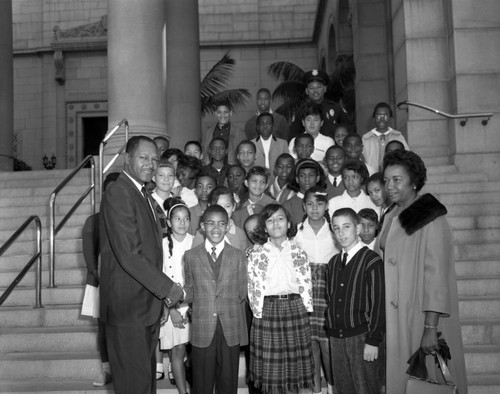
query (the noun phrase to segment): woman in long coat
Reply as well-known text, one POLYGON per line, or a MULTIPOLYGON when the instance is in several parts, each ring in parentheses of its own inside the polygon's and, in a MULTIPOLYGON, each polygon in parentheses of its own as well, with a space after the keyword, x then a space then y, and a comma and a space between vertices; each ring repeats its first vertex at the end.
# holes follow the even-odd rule
MULTIPOLYGON (((385 218, 379 241, 379 245, 384 257, 386 292, 387 349, 386 394, 404 394, 407 378, 408 360, 421 346, 426 354, 439 350, 437 332, 442 332, 442 336, 450 346, 451 358, 448 365, 460 394, 467 394, 467 386, 460 325, 459 321, 456 277, 453 258, 453 245, 450 227, 445 217, 447 210, 437 199, 430 194, 418 195, 426 180, 426 168, 419 156, 410 151, 394 151, 384 159, 384 174, 385 186, 392 201, 398 205, 385 218)), ((433 357, 425 357, 430 377, 434 376, 435 368, 433 357)))

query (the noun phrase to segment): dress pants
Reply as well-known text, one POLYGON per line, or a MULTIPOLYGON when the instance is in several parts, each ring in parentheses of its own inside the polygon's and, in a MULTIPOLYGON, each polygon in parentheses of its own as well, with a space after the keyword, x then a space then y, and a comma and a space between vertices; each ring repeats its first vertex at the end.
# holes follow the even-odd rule
POLYGON ((114 390, 116 394, 151 394, 156 393, 156 363, 155 350, 159 337, 159 322, 151 326, 127 327, 120 327, 107 324, 105 325, 108 352, 113 379, 114 390))
POLYGON ((192 345, 193 394, 213 394, 214 384, 218 394, 236 394, 238 389, 238 378, 240 349, 240 345, 228 346, 224 336, 220 320, 218 320, 214 336, 209 346, 204 348, 198 347, 192 345))

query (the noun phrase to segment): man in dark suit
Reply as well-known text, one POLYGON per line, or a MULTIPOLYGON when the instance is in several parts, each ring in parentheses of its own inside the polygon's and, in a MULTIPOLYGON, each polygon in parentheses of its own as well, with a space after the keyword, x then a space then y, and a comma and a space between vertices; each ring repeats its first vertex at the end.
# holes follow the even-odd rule
POLYGON ((257 118, 256 130, 258 134, 257 138, 252 140, 256 148, 254 165, 263 167, 270 170, 274 169, 277 157, 283 153, 288 153, 288 145, 286 141, 282 139, 274 137, 273 133, 274 127, 274 119, 272 114, 268 112, 262 112, 257 118))
POLYGON ((171 281, 162 271, 162 239, 152 200, 144 186, 150 182, 156 168, 159 155, 155 143, 146 136, 133 136, 128 142, 126 148, 124 170, 115 183, 104 193, 101 205, 100 218, 101 249, 100 316, 105 325, 108 343, 108 349, 115 391, 117 393, 143 394, 156 392, 155 367, 156 363, 154 350, 158 342, 159 326, 163 302, 169 305, 177 303, 183 296, 183 289, 171 281))

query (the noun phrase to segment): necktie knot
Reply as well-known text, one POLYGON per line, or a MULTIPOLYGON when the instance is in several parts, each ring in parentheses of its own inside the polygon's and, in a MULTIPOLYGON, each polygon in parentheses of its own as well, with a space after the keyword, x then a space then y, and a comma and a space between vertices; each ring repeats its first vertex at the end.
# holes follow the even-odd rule
POLYGON ((214 246, 212 246, 211 258, 215 261, 217 260, 216 247, 214 246))

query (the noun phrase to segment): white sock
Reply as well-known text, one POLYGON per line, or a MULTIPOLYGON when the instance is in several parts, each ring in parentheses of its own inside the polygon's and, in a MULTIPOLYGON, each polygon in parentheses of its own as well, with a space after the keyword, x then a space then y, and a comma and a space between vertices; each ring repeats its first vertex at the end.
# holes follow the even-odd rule
POLYGON ((103 372, 111 373, 110 363, 108 362, 103 362, 102 364, 102 368, 103 372))
POLYGON ((156 366, 156 372, 161 373, 165 372, 164 371, 163 367, 163 363, 157 363, 156 366))
POLYGON ((332 385, 328 383, 327 386, 327 393, 329 394, 333 394, 334 385, 332 385))

